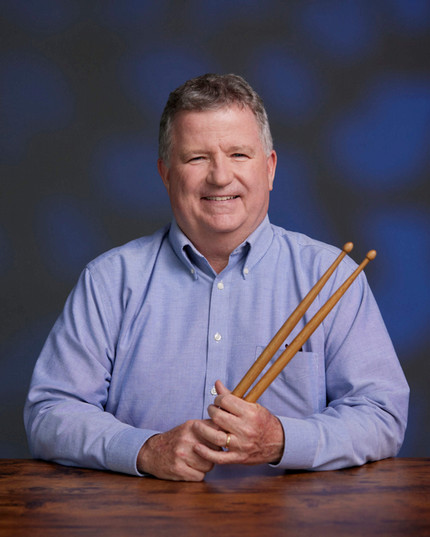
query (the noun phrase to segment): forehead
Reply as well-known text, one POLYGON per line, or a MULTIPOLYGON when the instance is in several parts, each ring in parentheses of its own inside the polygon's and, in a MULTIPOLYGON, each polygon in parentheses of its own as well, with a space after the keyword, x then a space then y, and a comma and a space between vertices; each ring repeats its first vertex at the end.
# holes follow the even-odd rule
POLYGON ((233 105, 212 110, 196 111, 181 111, 175 117, 172 124, 172 138, 175 143, 185 143, 200 140, 215 140, 215 139, 236 137, 252 139, 256 142, 260 140, 258 123, 254 114, 250 108, 233 105))

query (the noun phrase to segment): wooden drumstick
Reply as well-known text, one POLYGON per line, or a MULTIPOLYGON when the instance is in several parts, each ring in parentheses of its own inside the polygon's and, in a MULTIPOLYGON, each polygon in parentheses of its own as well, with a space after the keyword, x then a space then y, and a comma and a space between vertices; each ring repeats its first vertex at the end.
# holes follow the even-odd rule
POLYGON ((236 396, 241 397, 245 394, 256 379, 260 374, 282 344, 303 316, 313 301, 335 270, 345 256, 353 250, 353 242, 348 242, 343 247, 342 251, 333 263, 308 293, 281 327, 232 392, 236 396))
POLYGON ((333 308, 356 278, 369 262, 375 258, 377 253, 374 249, 367 253, 366 257, 356 269, 328 300, 305 326, 292 342, 265 374, 243 399, 249 402, 256 402, 258 399, 304 344, 333 308))

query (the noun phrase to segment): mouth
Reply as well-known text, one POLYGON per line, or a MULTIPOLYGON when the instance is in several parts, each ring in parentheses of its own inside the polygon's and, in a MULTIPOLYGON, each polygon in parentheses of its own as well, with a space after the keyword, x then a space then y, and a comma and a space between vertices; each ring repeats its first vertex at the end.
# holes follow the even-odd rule
POLYGON ((240 196, 236 195, 231 195, 233 196, 206 196, 202 198, 209 201, 227 201, 238 198, 240 196))

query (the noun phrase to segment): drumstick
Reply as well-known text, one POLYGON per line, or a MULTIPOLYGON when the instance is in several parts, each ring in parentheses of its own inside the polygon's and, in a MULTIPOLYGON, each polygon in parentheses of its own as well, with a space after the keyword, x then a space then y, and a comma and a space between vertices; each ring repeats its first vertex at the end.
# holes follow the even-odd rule
POLYGON ((353 242, 348 242, 343 247, 342 251, 333 263, 308 293, 281 327, 239 383, 235 388, 232 393, 238 397, 242 397, 260 374, 282 344, 297 324, 318 294, 347 253, 351 252, 353 248, 353 242))
POLYGON ((256 402, 258 399, 271 383, 290 361, 326 317, 367 264, 376 257, 376 251, 372 250, 367 253, 366 257, 356 269, 327 301, 301 331, 265 374, 244 398, 247 402, 256 402))

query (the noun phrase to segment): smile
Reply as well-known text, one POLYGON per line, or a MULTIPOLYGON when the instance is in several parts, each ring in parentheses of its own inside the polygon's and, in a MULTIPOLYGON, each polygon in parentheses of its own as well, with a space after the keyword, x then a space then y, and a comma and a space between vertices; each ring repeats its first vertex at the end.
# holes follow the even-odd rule
POLYGON ((212 201, 227 201, 236 198, 240 196, 206 196, 208 197, 204 197, 204 199, 212 201))

